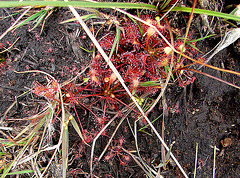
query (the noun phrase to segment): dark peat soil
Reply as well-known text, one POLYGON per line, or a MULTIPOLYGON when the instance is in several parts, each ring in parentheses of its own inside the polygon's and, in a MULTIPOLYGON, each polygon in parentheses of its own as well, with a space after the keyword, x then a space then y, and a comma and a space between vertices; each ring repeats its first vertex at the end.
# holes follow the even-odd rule
MULTIPOLYGON (((175 141, 172 151, 190 177, 193 176, 196 147, 196 143, 198 143, 197 177, 212 177, 213 167, 214 146, 217 146, 216 163, 216 177, 239 177, 240 173, 240 96, 239 90, 220 82, 202 75, 196 74, 196 79, 194 83, 184 88, 180 88, 177 84, 171 85, 167 88, 165 96, 168 109, 168 116, 165 117, 165 140, 168 145, 175 141), (232 142, 231 145, 224 148, 220 142, 226 138, 230 138, 232 142)), ((88 39, 76 38, 77 33, 80 33, 80 37, 86 35, 81 28, 80 25, 75 23, 61 25, 58 23, 72 17, 71 13, 67 10, 63 9, 57 9, 47 20, 41 33, 39 28, 29 32, 30 26, 27 25, 7 34, 0 42, 6 47, 17 39, 16 43, 10 51, 5 53, 6 66, 1 68, 0 83, 0 116, 2 117, 4 113, 15 100, 15 97, 20 95, 24 92, 31 88, 34 81, 43 82, 46 80, 42 74, 18 74, 13 71, 38 70, 42 70, 52 75, 59 80, 60 83, 75 75, 77 70, 81 71, 88 64, 91 59, 91 55, 78 48, 79 45, 87 49, 91 48, 91 44, 88 39)), ((96 175, 106 177, 108 173, 115 177, 144 177, 144 173, 138 165, 133 161, 126 166, 120 166, 117 159, 110 163, 102 162, 99 167, 95 169, 96 175)), ((159 164, 161 157, 161 143, 157 140, 155 136, 149 136, 143 133, 139 133, 139 144, 142 156, 149 165, 155 165, 159 164)), ((218 67, 223 67, 240 72, 240 68, 239 53, 235 50, 234 45, 232 45, 218 54, 211 60, 211 64, 218 67)), ((22 118, 35 113, 37 107, 34 101, 29 97, 19 97, 17 105, 8 114, 8 118, 22 118)), ((205 68, 202 71, 240 86, 240 82, 239 77, 205 68)), ((83 155, 69 166, 70 171, 80 168, 86 171, 90 171, 85 162, 89 161, 90 154, 89 150, 82 153, 83 155)), ((168 165, 168 170, 162 174, 167 177, 182 177, 181 172, 174 163, 168 165)), ((75 146, 81 142, 74 130, 70 128, 70 143, 69 147, 74 151, 80 148, 75 146)), ((17 15, 0 21, 0 35, 4 32, 17 17, 17 15)), ((220 38, 213 40, 206 41, 198 48, 203 51, 207 51, 215 46, 220 38)), ((161 102, 150 115, 150 118, 155 118, 163 111, 161 102)), ((5 17, 8 13, 12 13, 15 9, 0 9, 0 16, 5 17)), ((119 131, 119 135, 123 134, 127 141, 133 141, 130 131, 125 133, 119 131)), ((158 120, 155 124, 156 129, 161 133, 162 121, 158 120)), ((104 148, 105 141, 100 141, 99 147, 96 152, 97 153, 104 148)), ((126 143, 125 147, 130 149, 133 145, 126 143)), ((12 122, 7 126, 13 126, 12 122)))

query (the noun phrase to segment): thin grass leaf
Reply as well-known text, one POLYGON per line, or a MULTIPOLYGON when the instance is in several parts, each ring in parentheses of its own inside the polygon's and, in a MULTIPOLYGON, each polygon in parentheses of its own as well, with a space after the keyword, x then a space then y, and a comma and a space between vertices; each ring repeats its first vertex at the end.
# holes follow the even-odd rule
POLYGON ((143 87, 147 87, 160 86, 162 85, 162 83, 158 81, 149 81, 145 82, 141 82, 140 81, 139 86, 143 87))
POLYGON ((20 145, 25 145, 26 141, 18 142, 20 141, 16 142, 8 141, 8 140, 0 138, 0 144, 4 146, 6 148, 13 146, 20 145))
POLYGON ((21 145, 17 143, 13 140, 13 139, 4 132, 1 130, 0 129, 0 134, 5 136, 7 139, 8 140, 16 145, 21 145))
POLYGON ((86 145, 88 145, 85 141, 80 129, 74 117, 73 117, 70 121, 75 130, 78 134, 79 136, 86 145))
POLYGON ((139 9, 146 9, 157 10, 155 6, 153 5, 142 3, 134 3, 114 2, 105 2, 85 1, 1 1, 0 6, 0 8, 7 7, 14 7, 33 6, 46 6, 63 7, 67 7, 70 5, 74 7, 97 8, 120 8, 139 9))
MULTIPOLYGON (((24 170, 22 171, 13 172, 6 174, 9 175, 16 175, 25 174, 32 173, 35 171, 31 170, 24 170)), ((40 171, 44 170, 44 168, 41 168, 40 171)))
POLYGON ((196 50, 201 53, 204 53, 197 48, 197 47, 190 43, 191 44, 187 44, 196 50))
MULTIPOLYGON (((48 109, 49 110, 48 113, 49 113, 46 117, 46 124, 45 124, 43 132, 40 143, 39 143, 37 152, 36 153, 36 158, 39 156, 37 155, 41 152, 40 151, 42 145, 43 139, 45 135, 47 129, 51 119, 53 118, 53 114, 54 112, 53 108, 57 107, 56 106, 56 102, 53 102, 53 106, 48 109)), ((35 164, 37 164, 37 159, 36 159, 35 158, 35 164)), ((49 136, 50 138, 50 135, 49 136)))
POLYGON ((80 46, 78 47, 85 51, 89 53, 91 53, 95 51, 95 49, 91 51, 88 50, 80 46))
POLYGON ((152 98, 146 98, 144 101, 144 103, 142 107, 143 107, 144 112, 148 110, 152 105, 154 101, 152 98), (150 102, 152 103, 148 103, 149 100, 152 100, 150 102))
POLYGON ((144 130, 140 130, 138 131, 146 134, 150 136, 151 136, 153 135, 144 130))
POLYGON ((29 133, 28 139, 24 146, 19 153, 12 162, 4 171, 1 177, 2 178, 4 178, 8 173, 11 169, 12 167, 16 162, 22 154, 29 144, 32 140, 32 139, 37 132, 42 126, 45 123, 46 117, 47 116, 43 117, 44 118, 39 121, 39 122, 32 131, 30 135, 29 133))
MULTIPOLYGON (((28 131, 38 123, 31 123, 23 129, 14 139, 15 140, 16 140, 26 132, 28 131)), ((46 116, 49 112, 49 111, 47 108, 44 112, 43 110, 43 113, 34 115, 35 116, 31 117, 31 120, 37 119, 43 117, 43 119, 45 115, 46 116)))
POLYGON ((159 7, 160 10, 164 10, 166 7, 172 0, 164 0, 159 7))
MULTIPOLYGON (((169 73, 170 67, 167 65, 165 65, 164 68, 166 74, 169 73)), ((171 77, 174 82, 173 70, 170 74, 171 77)))
MULTIPOLYGON (((233 20, 236 21, 240 21, 240 17, 238 16, 233 15, 219 12, 212 11, 208 10, 200 9, 195 8, 194 11, 195 14, 205 14, 211 16, 219 17, 225 19, 233 20)), ((192 8, 182 7, 175 7, 170 11, 178 11, 187 12, 191 12, 192 8)))
POLYGON ((0 36, 0 41, 9 31, 13 30, 14 26, 21 20, 19 19, 23 19, 21 18, 32 8, 30 7, 24 11, 16 20, 4 33, 0 36))
POLYGON ((63 123, 64 125, 62 140, 62 162, 63 168, 62 166, 63 172, 63 178, 67 177, 66 176, 68 165, 68 149, 69 145, 68 132, 68 123, 71 116, 72 118, 72 115, 69 116, 67 121, 63 123))
MULTIPOLYGON (((193 17, 194 11, 196 4, 197 0, 193 0, 193 5, 192 6, 190 15, 187 26, 184 39, 182 46, 181 52, 182 54, 185 48, 185 45, 187 40, 188 32, 189 34, 190 27, 193 17)), ((180 53, 178 60, 176 61, 179 63, 182 56, 180 53)))
POLYGON ((3 20, 14 16, 15 15, 20 14, 20 12, 16 12, 18 13, 14 13, 5 17, 0 17, 0 20, 3 20))
POLYGON ((190 43, 199 41, 203 40, 207 38, 209 38, 213 36, 215 36, 215 34, 213 34, 200 38, 192 40, 185 41, 187 42, 185 43, 190 43))
POLYGON ((165 166, 168 162, 170 158, 170 155, 173 144, 174 146, 175 141, 173 142, 172 142, 166 155, 166 160, 164 160, 164 162, 159 164, 156 168, 159 168, 165 166))
POLYGON ((25 20, 21 22, 15 26, 14 25, 13 30, 15 30, 20 27, 33 20, 37 18, 43 14, 44 14, 46 10, 42 10, 38 12, 29 17, 25 20))
POLYGON ((110 60, 115 49, 116 49, 116 53, 117 53, 119 41, 120 41, 120 33, 121 35, 120 31, 121 32, 120 28, 116 27, 116 34, 112 48, 109 56, 109 60, 110 60))
POLYGON ((23 129, 14 139, 15 140, 16 140, 26 132, 28 131, 33 127, 35 127, 33 126, 37 124, 36 123, 32 124, 34 123, 31 123, 23 129))
MULTIPOLYGON (((157 117, 157 118, 150 122, 153 123, 159 119, 161 117, 162 117, 163 114, 161 114, 161 115, 157 117)), ((139 131, 144 131, 142 130, 146 128, 150 125, 148 124, 138 130, 139 131)))
MULTIPOLYGON (((143 29, 141 23, 139 23, 134 19, 130 16, 127 17, 130 18, 134 23, 137 24, 138 27, 142 37, 144 35, 143 29)), ((138 16, 141 16, 138 14, 138 16)), ((139 13, 139 12, 138 12, 139 13)))
POLYGON ((5 178, 7 174, 8 174, 12 167, 15 162, 17 161, 19 157, 24 151, 26 149, 28 145, 31 141, 34 135, 35 134, 32 134, 25 145, 24 146, 15 158, 9 165, 5 170, 4 168, 4 171, 2 175, 1 174, 1 178, 5 178))
POLYGON ((41 23, 48 13, 49 11, 48 10, 46 11, 37 18, 34 22, 35 23, 36 23, 32 29, 30 30, 33 30, 41 23))
MULTIPOLYGON (((95 18, 99 18, 100 17, 95 14, 87 14, 89 15, 84 15, 80 17, 84 20, 84 21, 95 18)), ((76 18, 72 18, 61 22, 59 23, 62 24, 72 22, 74 22, 78 19, 76 18)))
MULTIPOLYGON (((237 11, 239 8, 237 6, 236 8, 229 13, 229 14, 234 15, 237 11)), ((227 19, 226 18, 226 20, 227 20, 227 19)))

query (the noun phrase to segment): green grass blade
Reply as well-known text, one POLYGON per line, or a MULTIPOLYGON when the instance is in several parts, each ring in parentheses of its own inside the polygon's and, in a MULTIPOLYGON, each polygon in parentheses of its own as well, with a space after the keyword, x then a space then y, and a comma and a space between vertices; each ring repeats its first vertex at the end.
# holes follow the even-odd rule
POLYGON ((47 118, 45 117, 43 118, 42 118, 32 131, 27 141, 21 150, 15 158, 7 168, 6 168, 1 176, 1 178, 3 178, 8 174, 11 169, 13 165, 18 159, 21 154, 22 156, 22 154, 27 146, 29 146, 29 144, 34 136, 37 132, 42 126, 45 122, 45 118, 47 118))
MULTIPOLYGON (((6 174, 9 175, 16 175, 25 174, 32 173, 35 171, 33 170, 24 170, 22 171, 13 172, 6 174)), ((41 168, 40 171, 44 170, 44 168, 41 168)))
POLYGON ((141 132, 146 134, 150 136, 153 136, 151 134, 143 130, 138 130, 141 132))
POLYGON ((20 12, 16 12, 18 13, 14 13, 5 17, 0 17, 0 20, 3 20, 14 16, 15 15, 20 14, 20 12))
MULTIPOLYGON (((14 136, 14 140, 16 140, 26 132, 30 130, 31 128, 37 124, 38 123, 31 123, 23 129, 15 138, 14 136)), ((42 118, 46 117, 44 116, 47 115, 49 111, 47 107, 46 111, 44 108, 43 111, 43 112, 39 114, 37 114, 31 117, 31 120, 37 119, 42 117, 42 118)))
MULTIPOLYGON (((95 14, 90 14, 86 15, 80 17, 85 21, 89 19, 98 18, 100 18, 95 14)), ((77 19, 76 18, 72 18, 67 20, 66 20, 62 22, 59 23, 62 24, 76 21, 77 19)))
POLYGON ((152 98, 147 98, 143 101, 145 102, 143 103, 142 107, 145 113, 150 107, 151 107, 154 101, 152 98))
POLYGON ((13 7, 32 6, 46 6, 63 7, 67 7, 70 5, 74 7, 96 8, 120 8, 139 9, 149 9, 156 10, 156 7, 153 5, 151 5, 143 3, 133 3, 113 2, 103 2, 77 1, 34 1, 1 1, 0 6, 0 8, 7 7, 13 7))
MULTIPOLYGON (((0 139, 1 146, 2 145, 4 145, 6 149, 7 148, 12 147, 12 146, 16 146, 16 144, 10 141, 2 141, 2 139, 0 139)), ((25 141, 20 141, 22 142, 17 142, 17 144, 19 144, 23 145, 27 142, 25 141)))
POLYGON ((199 52, 204 53, 202 52, 195 46, 190 43, 187 45, 191 46, 191 47, 199 52))
POLYGON ((200 41, 210 37, 215 36, 215 34, 213 34, 200 38, 192 40, 186 41, 186 43, 190 43, 200 41))
POLYGON ((143 29, 141 23, 139 23, 134 19, 130 16, 127 17, 130 18, 136 25, 137 23, 137 25, 142 36, 144 35, 143 29))
POLYGON ((85 141, 82 134, 80 129, 74 117, 70 120, 70 121, 75 130, 78 134, 79 136, 86 145, 88 145, 85 141))
POLYGON ((36 18, 37 18, 43 14, 44 14, 46 10, 41 10, 43 11, 40 11, 27 18, 27 19, 23 21, 18 24, 13 28, 14 30, 20 27, 21 26, 22 26, 31 21, 35 19, 36 18))
POLYGON ((156 168, 160 168, 164 166, 169 162, 171 150, 172 150, 172 147, 175 142, 175 141, 172 143, 171 143, 170 147, 166 155, 166 160, 162 160, 163 162, 164 163, 160 163, 156 168))
MULTIPOLYGON (((157 117, 157 118, 150 122, 153 123, 159 119, 161 117, 162 117, 163 114, 161 114, 161 115, 157 117)), ((144 131, 142 130, 146 128, 150 125, 148 124, 138 130, 139 131, 144 131)))
POLYGON ((79 48, 89 53, 91 53, 95 51, 95 49, 91 51, 88 50, 80 46, 79 47, 79 48))
POLYGON ((36 23, 32 29, 30 30, 33 30, 41 23, 48 13, 48 11, 46 11, 40 15, 35 21, 34 23, 36 23))
MULTIPOLYGON (((167 65, 165 65, 164 68, 166 75, 169 71, 170 67, 167 65)), ((173 70, 170 75, 171 75, 172 80, 174 81, 173 70)))
POLYGON ((173 0, 164 0, 160 6, 159 7, 160 10, 162 10, 166 8, 166 6, 173 0))
POLYGON ((160 84, 159 81, 148 81, 146 82, 141 82, 140 81, 139 86, 144 87, 150 87, 157 86, 161 86, 161 82, 160 84))
POLYGON ((14 136, 14 140, 16 140, 22 135, 26 132, 30 130, 30 128, 34 126, 35 124, 36 123, 31 123, 25 127, 15 138, 14 136))
POLYGON ((119 41, 120 39, 120 33, 121 35, 120 31, 121 31, 117 26, 116 29, 116 34, 114 42, 109 56, 109 59, 111 59, 113 53, 116 48, 116 53, 117 53, 119 41))
MULTIPOLYGON (((219 17, 222 18, 236 21, 240 21, 240 17, 238 16, 233 15, 219 12, 212 11, 208 10, 200 9, 195 8, 194 11, 195 14, 205 14, 211 16, 219 17)), ((193 8, 181 7, 175 7, 170 11, 177 11, 188 12, 190 13, 192 9, 193 8)))
POLYGON ((15 158, 7 168, 5 169, 4 170, 3 175, 2 173, 1 178, 5 178, 5 177, 9 172, 11 169, 13 165, 17 160, 22 153, 23 153, 25 149, 29 144, 31 140, 35 134, 32 134, 28 140, 28 141, 21 150, 15 158))

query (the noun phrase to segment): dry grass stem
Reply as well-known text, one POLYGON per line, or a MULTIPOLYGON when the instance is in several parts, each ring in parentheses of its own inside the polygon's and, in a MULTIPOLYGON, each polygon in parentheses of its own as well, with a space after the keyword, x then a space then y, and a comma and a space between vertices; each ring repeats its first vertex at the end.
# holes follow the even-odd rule
POLYGON ((213 178, 215 178, 216 162, 216 149, 217 149, 215 145, 214 148, 214 154, 213 167, 213 178))
POLYGON ((196 149, 195 160, 194 173, 194 178, 196 177, 197 166, 198 154, 198 143, 196 143, 196 149))

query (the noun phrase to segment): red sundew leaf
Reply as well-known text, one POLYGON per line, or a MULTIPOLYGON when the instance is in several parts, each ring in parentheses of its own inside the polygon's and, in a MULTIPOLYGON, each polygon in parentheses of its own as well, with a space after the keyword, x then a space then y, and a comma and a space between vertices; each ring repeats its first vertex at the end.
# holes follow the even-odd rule
POLYGON ((120 165, 124 166, 124 165, 128 164, 127 163, 121 160, 120 161, 120 165))
POLYGON ((32 93, 36 94, 38 96, 44 96, 42 95, 47 89, 47 88, 40 84, 36 82, 33 84, 33 86, 34 90, 33 88, 32 93))

